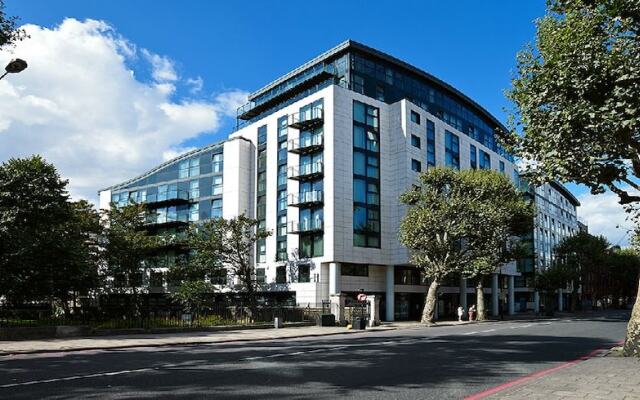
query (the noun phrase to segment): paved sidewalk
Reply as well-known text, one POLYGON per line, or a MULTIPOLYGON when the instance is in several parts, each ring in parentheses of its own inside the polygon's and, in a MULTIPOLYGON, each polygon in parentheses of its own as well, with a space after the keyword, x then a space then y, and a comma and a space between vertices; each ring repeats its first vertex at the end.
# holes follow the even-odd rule
POLYGON ((515 400, 524 399, 562 400, 591 399, 622 400, 640 400, 640 359, 634 358, 610 357, 595 357, 558 370, 546 375, 509 388, 484 398, 489 399, 515 400))

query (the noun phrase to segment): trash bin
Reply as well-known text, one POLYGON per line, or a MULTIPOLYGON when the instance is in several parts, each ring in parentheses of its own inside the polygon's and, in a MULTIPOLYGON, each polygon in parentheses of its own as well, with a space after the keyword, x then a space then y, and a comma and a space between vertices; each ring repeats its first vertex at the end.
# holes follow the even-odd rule
POLYGON ((352 324, 352 329, 357 330, 365 330, 366 328, 366 320, 365 318, 357 317, 353 319, 352 324))
POLYGON ((330 314, 322 314, 318 317, 317 322, 317 326, 336 326, 335 316, 334 315, 329 313, 330 314))
POLYGON ((281 317, 275 317, 274 320, 274 328, 282 328, 283 326, 283 321, 281 317))

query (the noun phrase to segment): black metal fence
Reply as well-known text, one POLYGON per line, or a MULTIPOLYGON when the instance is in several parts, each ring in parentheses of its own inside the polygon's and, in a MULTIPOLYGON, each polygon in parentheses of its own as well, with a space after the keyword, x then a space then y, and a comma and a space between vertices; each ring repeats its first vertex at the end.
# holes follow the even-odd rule
POLYGON ((42 310, 17 310, 0 309, 0 328, 13 327, 37 327, 71 325, 83 325, 98 329, 150 329, 173 328, 202 328, 218 326, 235 326, 263 324, 273 324, 275 318, 279 318, 285 323, 314 321, 315 313, 307 309, 295 307, 272 307, 256 306, 252 307, 220 304, 197 313, 188 313, 174 310, 151 312, 146 315, 125 315, 117 317, 102 315, 95 313, 78 313, 65 316, 55 316, 42 310))

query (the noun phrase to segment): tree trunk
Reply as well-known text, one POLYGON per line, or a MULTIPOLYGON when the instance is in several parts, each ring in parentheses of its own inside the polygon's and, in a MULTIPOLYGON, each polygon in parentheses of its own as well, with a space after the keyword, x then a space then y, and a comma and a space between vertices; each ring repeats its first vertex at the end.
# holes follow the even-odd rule
POLYGON ((421 319, 421 323, 427 324, 431 324, 435 322, 435 312, 437 300, 437 293, 439 286, 439 281, 436 279, 434 279, 429 286, 421 319))
POLYGON ((640 357, 640 285, 639 283, 638 292, 632 313, 627 328, 626 337, 624 347, 624 355, 631 357, 631 356, 640 357))
POLYGON ((478 280, 476 288, 476 298, 477 312, 476 321, 482 321, 486 320, 486 311, 484 295, 483 280, 482 275, 478 280))

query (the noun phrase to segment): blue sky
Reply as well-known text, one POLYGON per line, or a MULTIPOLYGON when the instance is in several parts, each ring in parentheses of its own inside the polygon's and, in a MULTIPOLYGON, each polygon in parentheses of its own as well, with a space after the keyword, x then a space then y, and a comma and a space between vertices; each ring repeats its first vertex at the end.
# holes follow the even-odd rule
MULTIPOLYGON (((235 123, 232 110, 238 99, 348 38, 356 40, 406 61, 441 78, 481 104, 502 121, 506 120, 505 107, 509 106, 504 94, 515 66, 515 54, 535 36, 534 20, 545 13, 545 0, 391 1, 221 1, 115 0, 109 1, 87 0, 6 0, 7 14, 21 16, 21 23, 35 25, 31 41, 30 73, 13 79, 18 88, 23 83, 23 99, 31 87, 46 86, 50 80, 61 79, 58 93, 32 93, 45 99, 64 98, 64 92, 76 79, 62 83, 62 71, 55 71, 62 64, 85 64, 86 70, 81 75, 95 73, 94 89, 75 88, 76 97, 99 91, 108 97, 112 77, 126 69, 115 66, 113 57, 106 57, 104 48, 94 51, 90 40, 103 39, 102 45, 116 47, 116 56, 135 76, 133 82, 125 82, 115 102, 126 103, 128 97, 147 100, 149 90, 156 90, 157 105, 183 116, 124 137, 116 137, 101 147, 122 150, 102 154, 102 168, 95 166, 96 173, 81 175, 77 172, 100 156, 87 157, 50 150, 44 151, 71 180, 72 192, 88 198, 97 188, 116 183, 158 163, 161 158, 129 151, 136 148, 133 140, 138 139, 138 148, 144 149, 155 129, 165 131, 156 149, 165 159, 186 149, 207 144, 226 137, 235 123), (88 20, 103 21, 109 27, 97 26, 88 20), (83 59, 78 54, 95 51, 83 59), (62 26, 66 18, 76 22, 62 26), (215 114, 215 120, 205 120, 209 114, 215 114), (61 49, 53 53, 52 42, 61 49)), ((612 197, 590 197, 582 187, 568 186, 586 204, 585 210, 601 210, 597 219, 588 220, 593 232, 606 234, 612 242, 626 243, 623 230, 613 227, 624 220, 612 197)), ((112 114, 104 111, 104 119, 118 118, 126 111, 111 103, 112 114)), ((107 137, 115 128, 97 123, 95 131, 107 137)), ((17 155, 39 152, 38 148, 14 146, 17 155)), ((77 108, 66 113, 91 114, 93 110, 77 108)), ((137 121, 127 127, 137 127, 150 123, 137 121)), ((122 115, 123 121, 139 117, 122 115)), ((19 45, 15 52, 27 51, 19 45)), ((16 129, 15 136, 25 138, 16 129)))

